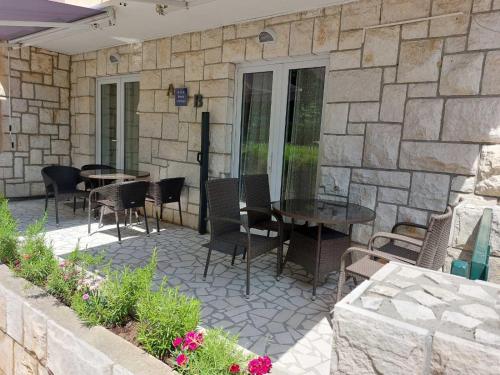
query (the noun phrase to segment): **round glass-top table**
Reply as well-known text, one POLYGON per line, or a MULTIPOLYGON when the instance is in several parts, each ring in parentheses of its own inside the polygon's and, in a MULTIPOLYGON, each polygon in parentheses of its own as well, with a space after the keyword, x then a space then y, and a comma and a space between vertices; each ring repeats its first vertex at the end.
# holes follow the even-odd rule
POLYGON ((112 181, 116 180, 127 181, 146 178, 150 176, 150 173, 146 171, 142 171, 127 169, 97 169, 93 170, 85 170, 80 172, 80 175, 84 178, 99 180, 104 181, 112 181))
POLYGON ((375 219, 375 212, 368 208, 356 204, 321 200, 317 199, 288 199, 272 203, 272 208, 283 217, 288 217, 294 220, 302 220, 309 222, 316 223, 318 226, 314 264, 313 299, 315 299, 319 273, 320 259, 322 241, 323 225, 330 225, 335 224, 344 225, 348 228, 350 237, 352 224, 368 222, 375 219))

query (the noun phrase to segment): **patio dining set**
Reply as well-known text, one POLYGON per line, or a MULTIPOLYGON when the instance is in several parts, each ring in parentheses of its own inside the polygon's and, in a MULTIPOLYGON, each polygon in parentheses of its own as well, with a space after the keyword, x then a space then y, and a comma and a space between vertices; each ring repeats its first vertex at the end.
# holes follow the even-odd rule
MULTIPOLYGON (((258 257, 276 250, 276 280, 280 278, 288 261, 302 266, 312 278, 312 299, 316 298, 317 285, 333 272, 338 272, 337 302, 341 299, 347 276, 353 278, 354 282, 369 278, 389 261, 404 263, 435 270, 442 269, 446 257, 447 245, 451 227, 452 210, 449 206, 444 213, 431 215, 428 226, 405 222, 394 225, 391 232, 378 232, 373 235, 365 249, 351 243, 352 225, 375 220, 375 212, 368 208, 349 202, 314 199, 284 199, 275 202, 271 200, 268 175, 261 174, 230 178, 213 179, 206 182, 207 201, 209 211, 210 237, 203 278, 207 277, 212 252, 216 251, 231 256, 231 266, 239 255, 246 263, 246 282, 245 297, 250 298, 251 267, 258 257), (245 207, 240 206, 243 199, 245 207)), ((182 215, 180 198, 185 179, 181 177, 164 179, 154 182, 149 182, 149 173, 130 170, 119 170, 108 165, 84 165, 81 169, 64 166, 50 166, 42 169, 42 176, 46 187, 45 210, 50 196, 55 198, 56 222, 59 223, 58 202, 73 198, 73 212, 76 212, 76 198, 82 198, 84 211, 88 203, 88 233, 91 233, 92 212, 97 217, 99 212, 99 228, 106 212, 114 213, 119 243, 121 239, 119 212, 125 212, 125 225, 132 224, 133 213, 140 224, 139 209, 144 211, 143 217, 146 233, 150 234, 146 211, 146 202, 150 201, 155 208, 157 230, 159 234, 164 204, 177 202, 182 226, 182 215), (79 183, 83 185, 83 189, 78 188, 79 183)))

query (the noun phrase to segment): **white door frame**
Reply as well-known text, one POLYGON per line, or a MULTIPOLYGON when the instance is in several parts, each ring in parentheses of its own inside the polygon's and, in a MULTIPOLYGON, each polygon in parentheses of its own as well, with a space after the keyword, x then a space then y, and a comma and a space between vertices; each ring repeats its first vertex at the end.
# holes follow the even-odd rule
MULTIPOLYGON (((232 144, 231 173, 232 177, 239 177, 240 159, 241 125, 241 115, 243 95, 243 74, 249 73, 273 71, 273 77, 269 143, 268 162, 268 168, 267 172, 270 178, 271 200, 280 200, 283 157, 283 149, 285 133, 288 92, 288 80, 289 70, 304 68, 325 67, 325 80, 323 98, 323 111, 321 129, 322 133, 325 116, 327 80, 329 60, 328 55, 321 55, 298 58, 289 58, 272 61, 263 61, 255 63, 247 63, 238 65, 236 70, 235 95, 235 103, 236 107, 234 112, 232 144)), ((318 172, 321 165, 318 161, 318 172)))
POLYGON ((115 83, 117 86, 117 108, 116 125, 117 137, 116 166, 119 170, 124 168, 125 154, 124 135, 124 103, 125 83, 130 82, 140 82, 139 75, 137 74, 130 75, 124 75, 107 77, 97 78, 96 83, 96 163, 101 164, 101 86, 104 84, 111 84, 115 83))

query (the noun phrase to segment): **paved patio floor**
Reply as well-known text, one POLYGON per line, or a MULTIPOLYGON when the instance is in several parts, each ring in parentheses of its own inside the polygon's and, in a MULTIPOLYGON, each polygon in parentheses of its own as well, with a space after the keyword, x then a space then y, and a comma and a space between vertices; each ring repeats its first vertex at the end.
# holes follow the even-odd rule
MULTIPOLYGON (((244 299, 245 273, 245 264, 241 257, 237 258, 235 265, 231 267, 231 257, 214 252, 212 257, 207 280, 203 282, 202 275, 208 249, 201 245, 208 242, 209 235, 200 235, 192 229, 164 223, 159 234, 155 230, 147 237, 143 225, 122 228, 122 245, 118 243, 114 220, 97 231, 97 222, 92 222, 93 235, 87 236, 86 216, 80 208, 74 216, 70 207, 60 204, 60 226, 56 227, 53 203, 49 202, 47 236, 53 243, 56 254, 63 256, 71 251, 79 244, 80 249, 94 253, 102 252, 115 266, 139 266, 147 263, 154 248, 158 250, 158 271, 155 277, 157 284, 165 275, 172 286, 178 286, 180 290, 201 300, 203 304, 202 317, 202 327, 222 327, 239 336, 240 345, 257 354, 268 354, 288 374, 329 374, 332 342, 332 331, 329 313, 334 303, 337 275, 332 273, 326 283, 319 287, 317 300, 311 301, 311 278, 302 268, 287 263, 280 281, 275 280, 275 255, 264 255, 252 265, 250 300, 244 299)), ((10 205, 22 229, 43 214, 43 200, 12 201, 10 205)), ((154 221, 150 218, 150 228, 156 228, 154 221)))

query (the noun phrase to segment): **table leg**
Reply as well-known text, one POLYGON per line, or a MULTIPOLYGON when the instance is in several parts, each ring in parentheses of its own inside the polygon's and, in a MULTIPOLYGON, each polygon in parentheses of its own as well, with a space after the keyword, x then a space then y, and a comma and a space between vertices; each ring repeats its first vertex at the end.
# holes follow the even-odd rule
POLYGON ((318 222, 318 230, 317 243, 315 264, 315 268, 313 284, 313 294, 312 299, 315 300, 316 298, 316 292, 319 275, 319 266, 320 260, 321 246, 322 224, 318 222))

